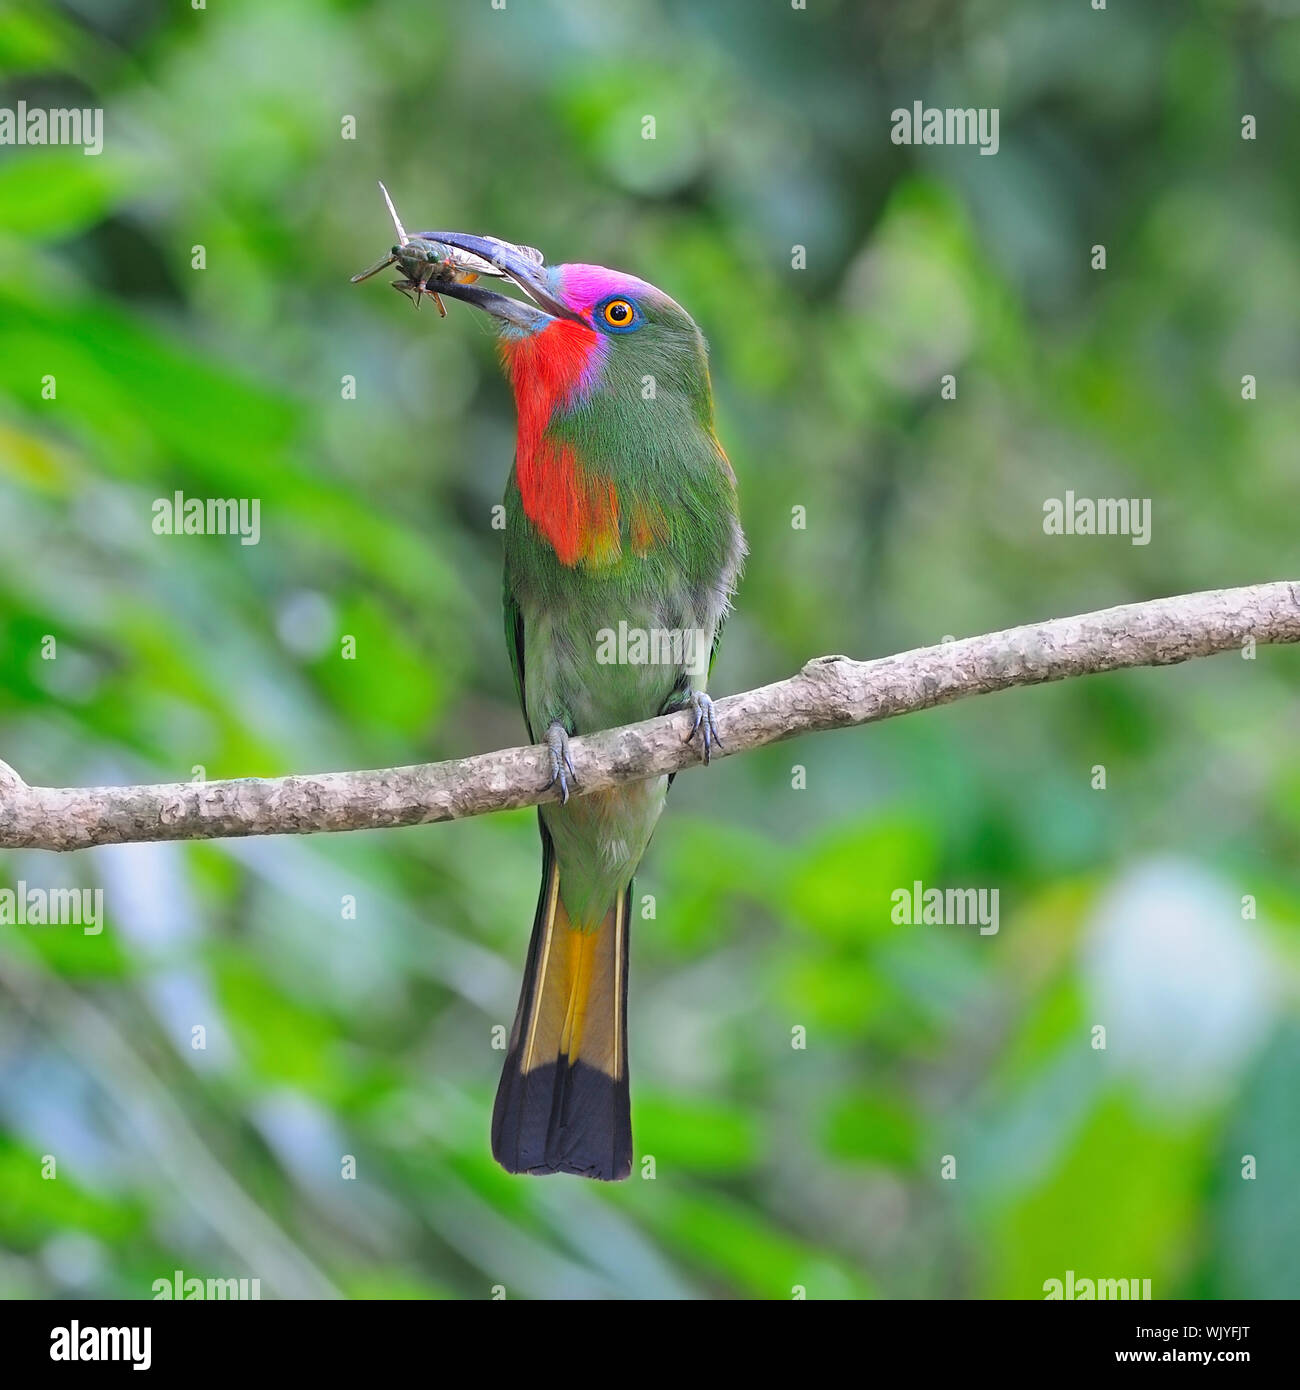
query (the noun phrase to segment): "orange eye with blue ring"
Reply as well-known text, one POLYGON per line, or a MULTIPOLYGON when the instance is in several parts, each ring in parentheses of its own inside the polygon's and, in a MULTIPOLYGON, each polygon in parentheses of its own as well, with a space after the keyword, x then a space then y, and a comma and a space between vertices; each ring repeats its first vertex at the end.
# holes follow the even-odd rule
POLYGON ((636 307, 630 300, 620 297, 614 297, 601 304, 598 309, 598 319, 602 326, 615 332, 625 332, 639 326, 643 319, 636 307))

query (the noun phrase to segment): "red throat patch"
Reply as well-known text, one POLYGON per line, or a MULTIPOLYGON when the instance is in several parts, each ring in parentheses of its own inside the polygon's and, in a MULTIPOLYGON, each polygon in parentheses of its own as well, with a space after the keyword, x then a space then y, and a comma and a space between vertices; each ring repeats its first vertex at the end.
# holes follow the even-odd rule
POLYGON ((566 565, 612 563, 620 552, 618 499, 612 480, 588 471, 570 446, 545 439, 545 432, 557 410, 568 404, 597 366, 601 340, 594 331, 575 321, 558 319, 539 332, 526 337, 502 340, 501 354, 514 391, 518 420, 516 474, 524 511, 566 565))

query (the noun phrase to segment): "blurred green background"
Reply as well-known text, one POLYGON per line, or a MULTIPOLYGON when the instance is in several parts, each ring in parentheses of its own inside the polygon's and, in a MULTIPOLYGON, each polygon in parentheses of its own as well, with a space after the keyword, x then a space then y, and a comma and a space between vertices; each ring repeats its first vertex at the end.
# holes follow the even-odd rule
MULTIPOLYGON (((781 678, 826 651, 868 656, 1152 596, 1295 576, 1300 279, 1294 145, 1300 50, 1294 7, 1270 3, 841 3, 478 2, 17 1, 0 10, 0 105, 103 107, 105 151, 0 147, 0 757, 45 785, 262 775, 451 758, 522 740, 499 618, 500 533, 489 526, 512 454, 512 411, 485 326, 464 306, 416 315, 383 282, 347 283, 392 241, 375 182, 386 180, 408 224, 484 231, 649 277, 690 308, 710 339, 721 436, 737 469, 751 556, 712 685, 722 693, 781 678), (1001 151, 891 145, 889 111, 916 102, 1001 109, 1001 151), (1044 535, 1043 503, 1065 493, 1152 499, 1152 542, 1044 535), (261 541, 154 535, 151 507, 173 493, 261 499, 261 541)), ((489 1158, 489 1113, 534 907, 539 854, 532 812, 401 832, 2 856, 0 883, 103 887, 108 928, 0 928, 0 1294, 147 1297, 170 1274, 259 1277, 264 1297, 792 1297, 1038 1297, 1051 1277, 1151 1278, 1155 1297, 1300 1296, 1299 656, 1264 648, 1183 667, 1074 681, 767 749, 680 777, 638 885, 658 910, 634 935, 631 1010, 634 1133, 655 1174, 614 1187, 508 1178, 489 1158), (1000 932, 892 923, 889 894, 914 883, 999 889, 1000 932)))

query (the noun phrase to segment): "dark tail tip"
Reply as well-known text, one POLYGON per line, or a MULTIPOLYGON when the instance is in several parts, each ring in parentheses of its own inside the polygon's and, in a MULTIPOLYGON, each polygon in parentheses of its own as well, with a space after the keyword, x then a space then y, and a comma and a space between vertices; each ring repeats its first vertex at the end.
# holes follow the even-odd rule
POLYGON ((564 1058, 524 1073, 519 1069, 517 1052, 507 1058, 496 1100, 492 1130, 493 1155, 508 1172, 536 1175, 567 1173, 604 1181, 619 1181, 629 1177, 633 1162, 629 1091, 626 1074, 620 1081, 581 1060, 571 1064, 564 1058))

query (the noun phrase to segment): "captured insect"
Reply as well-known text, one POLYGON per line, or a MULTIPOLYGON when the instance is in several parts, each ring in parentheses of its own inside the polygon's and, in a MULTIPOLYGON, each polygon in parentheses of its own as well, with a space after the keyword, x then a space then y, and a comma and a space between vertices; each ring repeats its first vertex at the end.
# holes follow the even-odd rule
MULTIPOLYGON (((351 277, 351 283, 358 283, 373 276, 391 265, 396 266, 404 278, 392 282, 393 287, 410 298, 418 309, 424 295, 432 296, 442 317, 446 317, 446 309, 436 287, 451 284, 472 284, 482 275, 501 276, 506 273, 486 259, 419 234, 408 237, 385 185, 380 181, 379 186, 396 230, 398 241, 386 256, 364 271, 351 277)), ((540 266, 544 262, 543 254, 534 248, 509 246, 510 250, 520 253, 540 266)))

